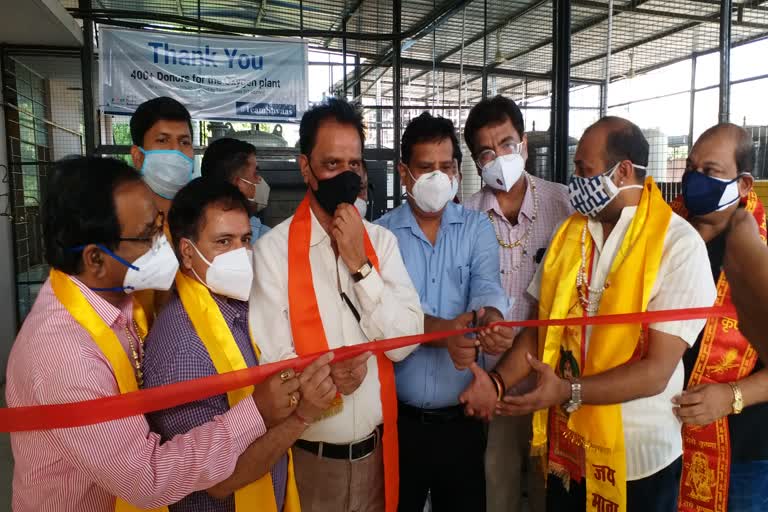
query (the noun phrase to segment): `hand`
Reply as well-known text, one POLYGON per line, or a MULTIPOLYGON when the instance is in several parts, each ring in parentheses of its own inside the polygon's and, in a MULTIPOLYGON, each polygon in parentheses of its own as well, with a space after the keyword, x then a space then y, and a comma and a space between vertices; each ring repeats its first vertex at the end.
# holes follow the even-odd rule
MULTIPOLYGON (((455 366, 459 370, 463 370, 469 368, 471 363, 475 362, 479 343, 476 339, 469 338, 465 335, 458 335, 446 338, 446 346, 453 361, 455 366)), ((447 330, 459 330, 467 328, 474 319, 474 312, 468 312, 448 321, 447 330)))
MULTIPOLYGON (((502 326, 493 326, 493 327, 481 329, 477 334, 477 338, 481 345, 484 351, 492 355, 498 355, 503 353, 511 347, 514 341, 514 329, 502 326)), ((479 316, 479 323, 478 327, 485 327, 493 323, 505 321, 498 310, 494 308, 483 308, 484 315, 479 316)))
POLYGON ((733 390, 729 384, 713 383, 715 384, 699 384, 674 397, 671 402, 678 406, 673 409, 677 417, 685 424, 698 425, 707 425, 732 413, 732 406, 734 399, 733 390))
POLYGON ((333 218, 330 234, 337 246, 338 250, 340 256, 351 273, 357 272, 367 261, 364 244, 364 228, 362 220, 358 211, 354 206, 346 203, 341 203, 337 208, 333 218))
POLYGON ((365 378, 367 374, 367 362, 373 353, 367 352, 350 359, 331 364, 331 376, 335 385, 340 393, 344 395, 350 395, 358 388, 365 378))
POLYGON ((286 369, 275 374, 258 384, 254 385, 253 398, 267 428, 273 427, 292 414, 299 403, 300 397, 299 389, 300 384, 293 369, 286 369))
POLYGON ((333 353, 329 352, 315 359, 299 376, 300 388, 302 397, 297 409, 297 413, 306 420, 313 421, 322 415, 331 405, 337 393, 337 389, 331 378, 331 369, 329 364, 333 357, 333 353))
POLYGON ((469 416, 475 416, 488 421, 492 418, 497 400, 497 392, 490 376, 473 361, 469 367, 473 374, 473 380, 469 386, 463 391, 459 397, 459 402, 465 406, 465 414, 469 416))
POLYGON ((535 389, 529 393, 519 396, 506 396, 496 405, 496 413, 505 416, 515 416, 526 415, 539 410, 561 405, 571 398, 571 386, 570 382, 558 376, 550 366, 540 361, 529 354, 526 354, 527 361, 537 374, 537 384, 535 389))

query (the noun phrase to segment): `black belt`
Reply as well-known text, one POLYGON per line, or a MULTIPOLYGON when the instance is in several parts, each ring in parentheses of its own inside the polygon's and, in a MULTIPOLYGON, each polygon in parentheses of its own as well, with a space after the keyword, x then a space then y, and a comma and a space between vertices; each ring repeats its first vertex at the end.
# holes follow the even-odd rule
POLYGON ((378 426, 373 432, 363 439, 349 444, 336 444, 330 443, 309 441, 301 439, 297 440, 295 445, 317 456, 326 458, 355 461, 362 459, 372 454, 379 444, 381 439, 383 430, 382 426, 378 426))
POLYGON ((402 416, 419 422, 425 424, 442 424, 465 419, 464 410, 463 406, 459 405, 435 409, 423 409, 415 407, 399 402, 398 405, 398 414, 402 416))

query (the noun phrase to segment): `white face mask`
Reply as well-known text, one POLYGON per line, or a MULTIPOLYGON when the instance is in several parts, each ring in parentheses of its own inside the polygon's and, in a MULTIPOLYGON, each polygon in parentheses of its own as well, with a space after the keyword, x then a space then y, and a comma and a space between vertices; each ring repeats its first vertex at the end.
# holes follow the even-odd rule
POLYGON ((212 262, 208 261, 194 244, 190 240, 190 243, 200 257, 208 266, 204 280, 192 269, 193 273, 197 279, 214 293, 242 301, 248 300, 251 289, 253 274, 250 251, 243 247, 239 249, 217 255, 212 262))
POLYGON ((359 197, 355 199, 354 205, 360 214, 361 218, 365 218, 367 213, 367 202, 363 199, 359 197))
POLYGON ((238 178, 242 181, 255 187, 254 195, 251 197, 247 197, 248 201, 256 204, 256 211, 259 212, 266 208, 268 204, 268 200, 270 192, 270 187, 267 182, 263 178, 258 182, 252 182, 243 178, 238 178))
POLYGON ((444 172, 437 170, 422 175, 416 180, 408 168, 408 173, 415 182, 412 189, 411 195, 419 208, 426 213, 435 213, 441 211, 456 195, 458 191, 458 178, 451 178, 444 172))
POLYGON ((519 154, 507 154, 498 156, 498 157, 484 166, 482 170, 482 176, 483 180, 489 187, 506 192, 508 192, 517 182, 524 173, 525 159, 519 154))
POLYGON ((136 260, 129 267, 124 279, 124 290, 128 293, 143 290, 168 290, 172 285, 179 266, 175 253, 164 235, 157 238, 150 249, 136 260))
MULTIPOLYGON (((602 174, 588 178, 574 175, 571 176, 568 186, 571 205, 577 211, 583 215, 593 217, 597 215, 623 190, 645 188, 641 185, 633 185, 618 187, 611 178, 621 162, 619 162, 609 170, 602 174)), ((647 167, 633 164, 634 168, 645 169, 647 167)))
POLYGON ((144 155, 144 160, 140 171, 146 184, 158 195, 166 199, 172 200, 178 191, 182 188, 192 179, 194 171, 194 160, 178 150, 146 150, 138 148, 144 155))

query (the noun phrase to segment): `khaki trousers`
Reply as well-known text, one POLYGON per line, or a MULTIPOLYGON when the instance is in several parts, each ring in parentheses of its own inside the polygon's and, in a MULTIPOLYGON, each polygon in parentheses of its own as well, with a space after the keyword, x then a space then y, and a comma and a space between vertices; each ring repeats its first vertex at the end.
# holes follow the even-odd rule
POLYGON ((295 473, 302 512, 384 512, 384 476, 382 447, 380 443, 367 458, 354 461, 326 458, 322 458, 297 446, 293 450, 295 473))

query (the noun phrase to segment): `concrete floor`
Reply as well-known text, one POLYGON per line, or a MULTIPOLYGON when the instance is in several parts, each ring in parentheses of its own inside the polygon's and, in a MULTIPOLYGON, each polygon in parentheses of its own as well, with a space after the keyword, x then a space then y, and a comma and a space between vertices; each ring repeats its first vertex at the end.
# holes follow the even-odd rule
MULTIPOLYGON (((0 511, 11 511, 11 486, 13 471, 13 461, 10 443, 10 439, 8 433, 0 433, 0 511)), ((5 407, 5 388, 4 385, 0 387, 0 406, 5 407)))

